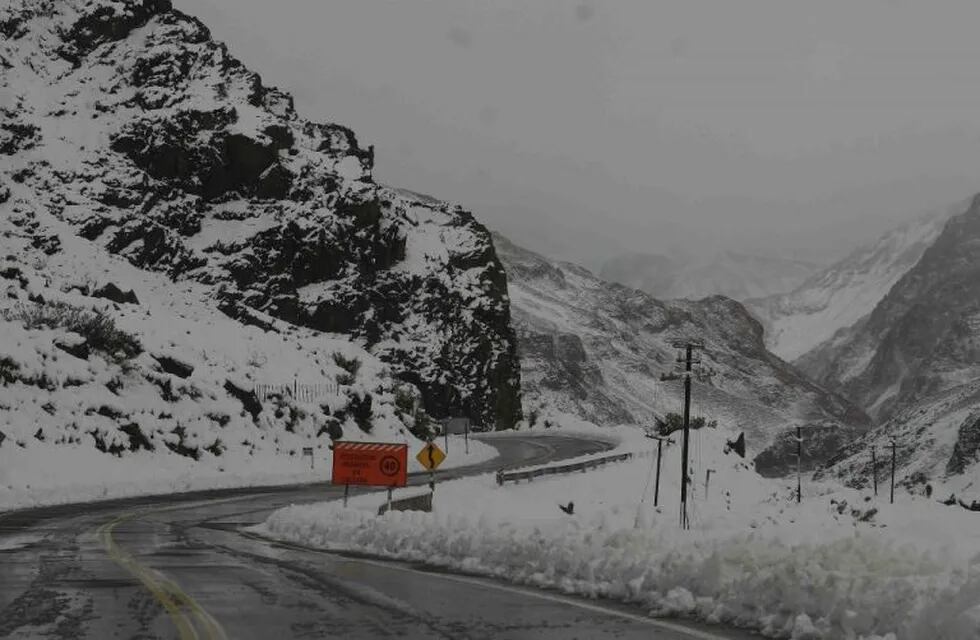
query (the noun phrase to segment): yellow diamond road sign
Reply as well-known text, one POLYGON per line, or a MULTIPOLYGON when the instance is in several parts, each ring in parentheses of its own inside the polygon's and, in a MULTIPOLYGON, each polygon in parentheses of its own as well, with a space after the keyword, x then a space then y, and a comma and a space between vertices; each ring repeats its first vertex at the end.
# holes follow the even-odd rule
POLYGON ((446 454, 437 446, 430 442, 418 453, 416 457, 423 467, 431 471, 437 468, 446 458, 446 454))

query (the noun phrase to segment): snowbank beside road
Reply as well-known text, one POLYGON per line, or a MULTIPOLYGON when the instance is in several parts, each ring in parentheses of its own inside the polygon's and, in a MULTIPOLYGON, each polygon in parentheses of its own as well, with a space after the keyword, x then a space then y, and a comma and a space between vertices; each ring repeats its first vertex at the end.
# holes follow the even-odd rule
POLYGON ((381 496, 358 496, 347 510, 336 503, 290 507, 276 512, 256 531, 269 536, 328 549, 356 551, 426 563, 566 592, 639 604, 655 615, 679 615, 756 629, 773 638, 829 638, 975 638, 980 609, 980 536, 976 514, 905 496, 894 506, 848 490, 809 496, 797 506, 788 487, 759 478, 745 465, 721 454, 725 434, 705 434, 691 447, 699 479, 709 467, 716 472, 706 494, 702 483, 693 484, 692 531, 678 530, 678 448, 665 455, 659 510, 652 507, 650 473, 655 457, 526 484, 497 487, 492 475, 461 479, 437 487, 434 514, 400 513, 375 516, 381 496), (566 515, 557 506, 574 501, 574 515, 566 515))

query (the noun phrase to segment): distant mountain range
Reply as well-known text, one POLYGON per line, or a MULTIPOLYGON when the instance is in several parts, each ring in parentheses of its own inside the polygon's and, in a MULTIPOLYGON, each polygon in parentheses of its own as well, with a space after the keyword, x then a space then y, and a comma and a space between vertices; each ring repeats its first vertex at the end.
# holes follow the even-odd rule
POLYGON ((977 490, 980 454, 980 195, 902 226, 813 278, 791 294, 749 304, 770 328, 769 345, 789 358, 821 386, 839 392, 868 413, 876 426, 868 433, 846 444, 822 473, 835 475, 855 486, 870 486, 872 475, 872 447, 880 457, 889 456, 891 443, 895 442, 899 484, 920 492, 926 484, 941 485, 952 491, 977 490))
POLYGON ((901 277, 916 264, 924 252, 937 238, 953 210, 944 209, 912 221, 857 249, 844 259, 812 275, 789 293, 746 300, 746 304, 766 328, 766 344, 773 352, 790 361, 795 360, 829 339, 838 331, 851 326, 867 315, 901 277))
POLYGON ((660 299, 698 299, 714 295, 722 295, 741 301, 790 291, 819 269, 819 265, 803 261, 780 258, 749 255, 732 252, 723 252, 707 263, 668 257, 657 254, 633 253, 612 259, 603 264, 599 274, 603 279, 644 291, 660 299))
POLYGON ((798 362, 815 379, 846 394, 882 423, 900 411, 957 386, 980 378, 980 196, 965 205, 965 210, 949 219, 915 265, 901 276, 867 316, 800 358, 798 362))

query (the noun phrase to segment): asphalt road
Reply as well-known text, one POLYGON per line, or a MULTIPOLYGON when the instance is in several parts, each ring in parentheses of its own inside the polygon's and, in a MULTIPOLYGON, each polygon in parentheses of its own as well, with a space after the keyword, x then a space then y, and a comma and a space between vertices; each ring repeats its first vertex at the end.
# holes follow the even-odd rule
MULTIPOLYGON (((348 640, 383 638, 427 639, 562 640, 638 639, 673 640, 744 638, 744 634, 650 619, 631 609, 510 586, 500 582, 439 572, 420 566, 331 553, 265 541, 240 532, 241 528, 263 521, 271 511, 286 505, 337 498, 342 491, 328 485, 214 491, 56 507, 0 514, 0 638, 124 638, 237 639, 342 638, 348 640)), ((442 474, 448 477, 566 458, 602 450, 606 445, 578 438, 516 436, 487 440, 500 450, 499 460, 442 474)), ((414 477, 411 482, 422 485, 428 478, 414 477)))

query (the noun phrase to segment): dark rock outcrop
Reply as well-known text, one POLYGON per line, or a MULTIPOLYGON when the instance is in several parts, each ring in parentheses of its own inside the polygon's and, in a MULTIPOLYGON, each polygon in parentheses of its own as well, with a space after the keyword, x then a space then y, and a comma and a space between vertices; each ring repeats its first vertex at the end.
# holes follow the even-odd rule
POLYGON ((970 466, 976 463, 980 456, 980 414, 972 414, 960 426, 957 433, 957 437, 952 454, 947 464, 946 471, 950 474, 958 474, 963 472, 970 466))
POLYGON ((238 400, 242 403, 244 410, 252 416, 254 421, 262 411, 262 405, 253 392, 240 386, 231 380, 225 382, 224 388, 230 395, 238 400))
POLYGON ((102 298, 110 300, 119 304, 139 304, 138 298, 133 290, 124 291, 114 284, 110 282, 91 292, 91 296, 97 298, 102 298))
POLYGON ((88 359, 91 353, 91 349, 86 340, 78 338, 74 340, 66 338, 56 338, 53 343, 56 348, 77 358, 84 360, 88 359))
POLYGON ((194 370, 193 366, 174 357, 162 354, 153 354, 152 356, 157 362, 162 370, 167 373, 185 379, 191 376, 194 370))

